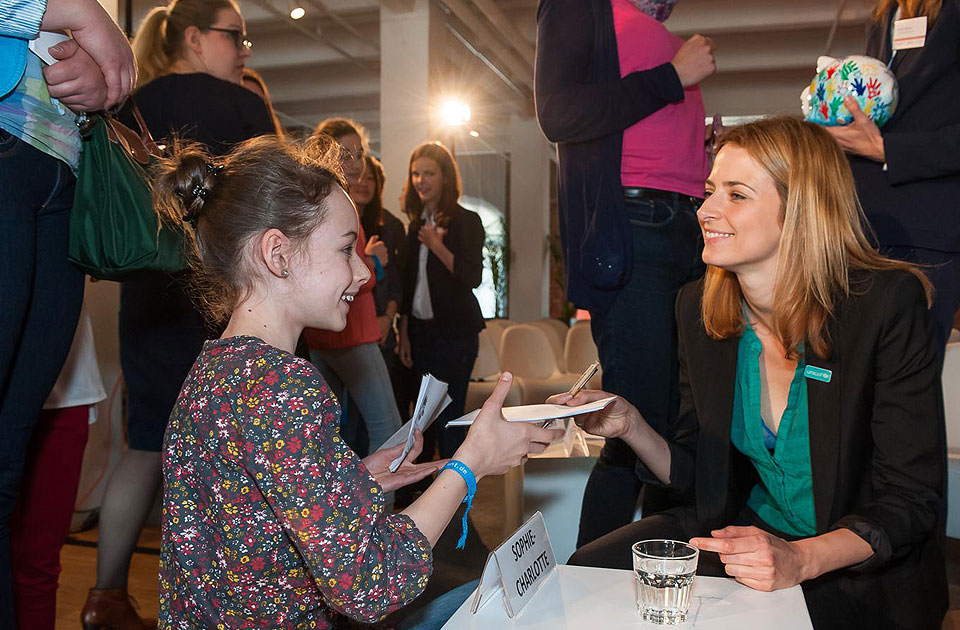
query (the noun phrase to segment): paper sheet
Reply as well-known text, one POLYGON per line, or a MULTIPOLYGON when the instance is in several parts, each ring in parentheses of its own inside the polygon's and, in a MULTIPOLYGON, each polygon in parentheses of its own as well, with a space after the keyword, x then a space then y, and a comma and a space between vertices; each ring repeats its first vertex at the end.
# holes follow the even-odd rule
POLYGON ((406 444, 402 454, 390 463, 390 471, 395 472, 409 453, 413 445, 415 436, 415 430, 425 431, 440 414, 447 405, 451 402, 451 398, 447 395, 448 385, 429 374, 425 374, 422 379, 417 401, 412 418, 406 423, 379 448, 383 449, 395 446, 405 440, 406 444))
MULTIPOLYGON (((501 408, 505 420, 512 422, 541 422, 574 416, 601 410, 615 400, 615 395, 594 402, 579 406, 571 407, 565 405, 547 404, 541 404, 501 408)), ((457 419, 448 422, 446 426, 470 426, 481 411, 477 409, 457 419)))

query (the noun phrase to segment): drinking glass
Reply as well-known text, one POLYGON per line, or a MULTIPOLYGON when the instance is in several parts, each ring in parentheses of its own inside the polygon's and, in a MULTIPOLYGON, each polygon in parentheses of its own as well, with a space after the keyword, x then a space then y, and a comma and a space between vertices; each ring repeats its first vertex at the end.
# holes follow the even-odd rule
POLYGON ((666 625, 679 624, 685 621, 689 609, 693 584, 698 560, 698 549, 680 541, 658 539, 637 542, 632 547, 636 601, 639 612, 644 620, 652 623, 666 625))

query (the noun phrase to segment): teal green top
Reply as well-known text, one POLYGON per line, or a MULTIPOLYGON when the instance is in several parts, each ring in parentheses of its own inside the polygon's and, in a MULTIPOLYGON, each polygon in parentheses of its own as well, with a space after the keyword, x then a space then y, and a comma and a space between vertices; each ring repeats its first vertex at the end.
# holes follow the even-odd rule
POLYGON ((798 536, 813 536, 816 532, 810 452, 806 380, 804 376, 804 361, 801 355, 790 385, 787 403, 776 436, 769 432, 761 417, 761 392, 760 359, 762 344, 751 327, 747 326, 739 342, 731 433, 731 440, 735 447, 750 459, 760 476, 760 481, 753 487, 747 505, 767 524, 787 534, 798 536))

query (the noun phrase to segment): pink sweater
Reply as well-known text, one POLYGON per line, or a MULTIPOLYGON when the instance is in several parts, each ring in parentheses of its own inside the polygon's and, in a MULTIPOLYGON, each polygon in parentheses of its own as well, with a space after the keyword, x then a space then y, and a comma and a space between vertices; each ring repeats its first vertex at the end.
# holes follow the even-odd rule
MULTIPOLYGON (((685 97, 683 101, 671 104, 646 117, 624 131, 621 170, 621 185, 627 187, 646 187, 702 197, 709 166, 704 146, 705 132, 705 117, 699 85, 685 88, 685 97)), ((616 34, 621 76, 637 71, 646 70, 671 61, 682 43, 681 39, 669 33, 663 25, 640 11, 628 0, 611 0, 616 34)))

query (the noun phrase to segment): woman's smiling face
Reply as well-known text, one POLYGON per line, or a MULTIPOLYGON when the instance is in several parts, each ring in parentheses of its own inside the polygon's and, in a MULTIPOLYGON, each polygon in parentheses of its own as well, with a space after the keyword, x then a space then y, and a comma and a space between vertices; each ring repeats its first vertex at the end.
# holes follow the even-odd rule
POLYGON ((782 201, 774 180, 769 173, 742 148, 729 143, 720 150, 706 183, 705 200, 697 214, 704 238, 703 262, 739 274, 756 270, 775 274, 782 232, 782 201))

